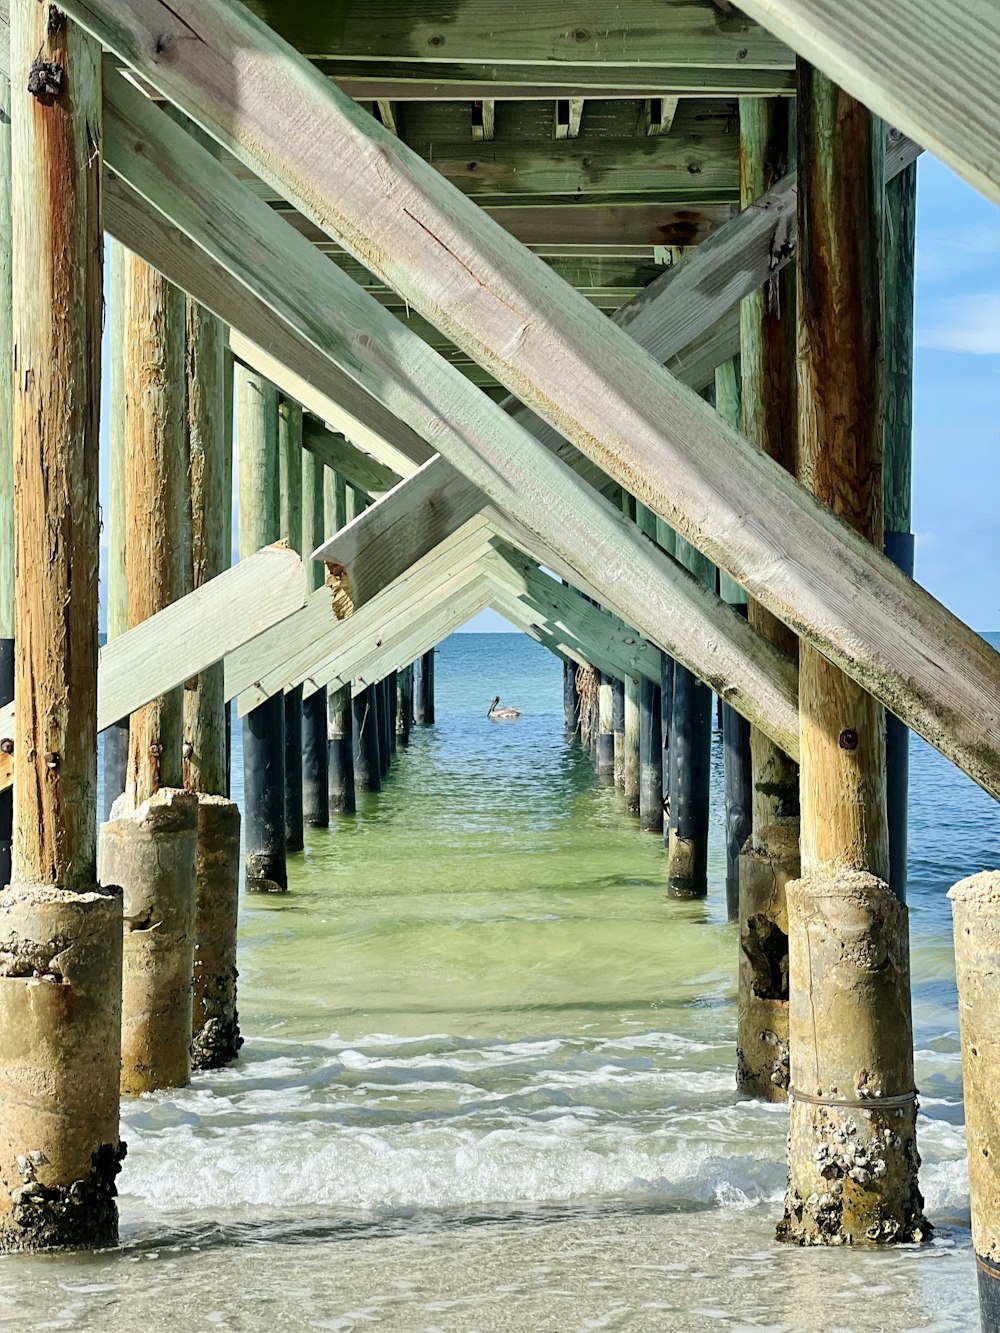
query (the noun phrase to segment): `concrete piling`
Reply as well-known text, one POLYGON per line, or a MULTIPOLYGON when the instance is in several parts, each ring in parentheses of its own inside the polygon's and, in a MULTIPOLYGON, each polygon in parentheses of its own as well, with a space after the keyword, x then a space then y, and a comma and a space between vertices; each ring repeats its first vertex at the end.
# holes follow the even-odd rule
POLYGON ((982 872, 957 883, 949 892, 953 913, 956 971, 958 992, 965 1117, 973 1240, 978 1282, 982 1333, 997 1333, 1000 1328, 1000 1036, 996 1022, 1000 971, 1000 871, 982 872))

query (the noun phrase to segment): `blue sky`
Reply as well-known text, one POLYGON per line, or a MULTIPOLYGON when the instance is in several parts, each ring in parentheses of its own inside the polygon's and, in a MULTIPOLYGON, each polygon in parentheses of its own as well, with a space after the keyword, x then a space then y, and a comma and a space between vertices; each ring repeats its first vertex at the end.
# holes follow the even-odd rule
MULTIPOLYGON (((928 153, 919 160, 915 318, 913 529, 916 535, 915 578, 962 619, 979 631, 1000 629, 1000 257, 1000 211, 928 153)), ((469 631, 511 630, 511 626, 494 612, 485 611, 464 627, 469 631)))

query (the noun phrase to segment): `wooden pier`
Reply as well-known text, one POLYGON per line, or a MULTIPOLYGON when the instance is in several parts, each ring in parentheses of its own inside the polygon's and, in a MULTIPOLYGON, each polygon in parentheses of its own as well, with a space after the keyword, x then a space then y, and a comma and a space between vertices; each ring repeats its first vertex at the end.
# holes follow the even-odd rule
MULTIPOLYGON (((240 812, 230 798, 230 706, 243 726, 244 889, 283 895, 306 840, 379 797, 415 728, 435 725, 435 647, 486 606, 541 643, 562 666, 567 743, 589 750, 625 821, 663 836, 663 899, 726 894, 740 998, 735 1080, 741 1094, 790 1104, 789 1188, 778 1236, 802 1244, 883 1244, 929 1237, 918 1180, 905 873, 908 727, 1000 799, 1000 655, 914 582, 910 510, 915 160, 928 147, 1000 204, 1000 126, 993 106, 1000 17, 982 0, 953 9, 891 0, 874 15, 861 0, 667 0, 625 8, 452 5, 329 6, 280 0, 0 0, 0 874, 0 1113, 0 1251, 103 1245, 115 1240, 119 1092, 171 1086, 235 1058, 240 812), (110 471, 108 642, 98 650, 99 414, 105 238, 109 241, 110 471), (722 701, 727 883, 708 883, 714 700, 722 701), (105 823, 97 846, 97 733, 104 733, 105 823), (232 565, 234 467, 240 559, 232 565), (950 60, 968 73, 958 90, 943 72, 950 60)), ((956 889, 956 918, 975 936, 959 968, 973 1133, 990 1145, 985 1106, 998 1078, 982 1011, 995 1003, 995 874, 956 889)), ((996 1206, 1000 1170, 977 1161, 972 1186, 985 1329, 1000 1329, 996 1206)))

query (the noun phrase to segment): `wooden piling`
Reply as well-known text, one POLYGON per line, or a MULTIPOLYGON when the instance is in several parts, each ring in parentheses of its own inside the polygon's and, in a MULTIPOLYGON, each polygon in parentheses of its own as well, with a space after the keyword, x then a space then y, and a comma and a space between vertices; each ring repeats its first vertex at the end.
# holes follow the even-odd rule
MULTIPOLYGON (((660 685, 662 760, 662 801, 664 813, 663 828, 664 844, 669 853, 670 821, 670 743, 673 711, 674 659, 664 651, 661 655, 661 680, 660 685)), ((676 535, 665 521, 656 517, 656 541, 658 546, 670 555, 676 555, 676 535)))
MULTIPOLYGON (((126 447, 124 412, 124 286, 126 250, 113 239, 108 241, 109 272, 108 283, 109 417, 109 510, 107 528, 107 641, 113 641, 128 629, 128 607, 126 555, 125 471, 126 447)), ((101 737, 103 768, 103 818, 108 821, 114 803, 125 789, 129 744, 129 720, 126 716, 106 729, 101 737)))
POLYGON ((398 691, 398 670, 393 670, 386 679, 387 683, 386 698, 387 726, 390 754, 394 759, 397 748, 397 735, 396 722, 398 691))
POLYGON ((638 815, 640 796, 640 682, 638 677, 626 676, 624 683, 623 778, 623 792, 627 808, 632 813, 638 815))
MULTIPOLYGON (((285 892, 287 885, 284 797, 285 793, 284 700, 280 691, 249 712, 243 719, 245 869, 247 892, 285 892)), ((277 388, 263 377, 238 364, 234 375, 239 466, 240 555, 243 559, 280 538, 278 411, 277 388)))
MULTIPOLYGON (((739 858, 752 831, 752 777, 749 722, 720 697, 719 702, 723 743, 726 861, 726 899, 728 920, 737 921, 739 913, 739 858)), ((741 428, 739 361, 731 358, 715 370, 715 408, 727 423, 737 429, 741 428)), ((719 575, 719 596, 740 615, 748 616, 746 592, 721 569, 719 575)))
MULTIPOLYGON (((302 491, 302 407, 297 403, 282 396, 278 410, 280 535, 295 550, 303 556, 302 491)), ((285 780, 285 826, 286 852, 302 851, 304 844, 303 821, 303 765, 302 744, 303 722, 303 687, 299 683, 284 694, 285 780)))
POLYGON ((958 991, 965 1119, 973 1239, 978 1281, 982 1333, 997 1333, 1000 1328, 1000 1075, 1000 1039, 996 1019, 1000 997, 1000 871, 981 873, 960 881, 948 892, 953 908, 956 975, 958 991))
POLYGON ((405 747, 409 744, 413 710, 413 664, 408 664, 399 671, 397 682, 396 731, 400 743, 405 747))
MULTIPOLYGON (((329 824, 328 700, 326 687, 322 686, 304 698, 302 728, 303 816, 305 826, 326 828, 329 824)), ((302 548, 306 558, 307 591, 312 592, 322 587, 325 576, 325 568, 321 561, 308 560, 308 555, 324 540, 324 465, 309 449, 303 449, 301 457, 303 508, 302 548)))
MULTIPOLYGON (((750 727, 752 834, 742 850, 739 867, 739 917, 740 947, 736 1084, 742 1093, 764 1100, 785 1101, 788 1082, 788 960, 786 884, 799 876, 799 766, 757 728, 750 727)), ((797 400, 795 354, 796 284, 794 265, 790 264, 740 304, 740 389, 743 430, 748 439, 794 474, 797 454, 797 400)), ((748 208, 791 169, 794 110, 788 102, 780 99, 742 99, 740 105, 740 182, 742 207, 748 208)), ((798 658, 798 637, 754 599, 748 599, 749 622, 790 657, 798 658)))
POLYGON ((381 788, 381 766, 379 745, 378 704, 374 685, 368 685, 352 698, 353 740, 353 761, 355 786, 357 791, 379 792, 381 788))
POLYGON ((571 737, 576 735, 578 730, 578 715, 579 701, 576 686, 576 666, 572 661, 567 660, 562 663, 563 671, 563 704, 564 730, 567 736, 571 737))
MULTIPOLYGON (((198 799, 193 974, 191 1061, 193 1069, 219 1068, 233 1061, 242 1045, 237 1012, 237 923, 240 871, 239 854, 241 823, 239 807, 228 798, 229 767, 228 706, 225 697, 223 665, 219 662, 185 683, 183 784, 198 799)), ((231 565, 232 415, 226 404, 225 331, 218 318, 190 298, 186 304, 186 433, 190 504, 190 587, 201 588, 231 565)))
POLYGON ((415 665, 414 688, 414 721, 419 725, 432 725, 435 720, 434 655, 433 649, 420 656, 415 665))
MULTIPOLYGON (((100 871, 103 882, 121 884, 124 894, 124 922, 121 1089, 131 1094, 187 1084, 190 1076, 198 808, 197 798, 183 791, 184 690, 178 686, 131 714, 125 788, 101 831, 100 871)), ((131 630, 190 591, 191 520, 185 402, 185 299, 183 293, 138 257, 126 251, 123 263, 123 388, 122 415, 125 451, 125 544, 128 623, 131 630)))
MULTIPOLYGON (((645 831, 662 834, 664 829, 662 788, 663 784, 662 764, 663 760, 662 713, 661 686, 643 677, 640 682, 640 724, 639 801, 640 827, 645 831)), ((642 532, 655 544, 657 536, 657 518, 649 508, 636 501, 636 522, 642 532)))
POLYGON ((97 885, 98 460, 102 305, 102 142, 100 46, 59 13, 32 0, 14 0, 10 7, 11 94, 2 98, 11 120, 11 271, 13 404, 15 697, 14 838, 10 887, 0 889, 0 934, 8 943, 0 970, 0 1251, 107 1246, 117 1241, 116 1176, 125 1150, 119 1139, 122 900, 120 889, 97 885))
MULTIPOLYGON (((353 712, 350 684, 329 693, 328 700, 329 721, 328 760, 328 791, 330 810, 349 814, 356 810, 356 786, 354 757, 353 712)), ((348 487, 343 476, 326 467, 324 479, 324 497, 325 527, 328 534, 336 533, 355 516, 355 491, 348 487)))
POLYGON ((388 774, 390 766, 390 754, 388 700, 387 679, 382 679, 375 684, 374 689, 376 724, 376 731, 378 742, 380 779, 384 780, 388 774))
MULTIPOLYGON (((681 898, 704 897, 707 893, 707 852, 710 808, 709 799, 712 723, 712 691, 680 663, 675 663, 673 675, 672 714, 670 733, 670 775, 668 863, 668 891, 671 896, 681 898)), ((714 586, 716 574, 711 562, 678 536, 675 553, 678 560, 708 586, 714 586)))
MULTIPOLYGON (((790 1071, 789 1184, 779 1238, 805 1244, 918 1242, 929 1235, 918 1185, 907 913, 888 888, 889 855, 885 794, 885 727, 882 707, 809 645, 800 648, 802 879, 788 883, 790 1071)), ((884 421, 881 274, 885 137, 881 123, 822 74, 800 61, 797 104, 799 169, 798 336, 799 374, 799 472, 805 484, 869 540, 882 545, 884 421)))
MULTIPOLYGON (((12 379, 13 353, 11 254, 11 133, 9 83, 3 79, 0 83, 0 257, 0 707, 9 704, 14 696, 14 536, 12 379)), ((10 883, 13 831, 13 791, 9 789, 0 793, 0 890, 10 883)))
POLYGON ((612 722, 614 737, 614 784, 620 790, 624 791, 625 744, 624 740, 625 714, 625 686, 623 678, 615 677, 612 684, 612 722))
MULTIPOLYGON (((883 547, 885 554, 910 577, 914 571, 914 539, 911 529, 911 466, 912 460, 914 284, 917 164, 913 162, 886 185, 885 238, 885 390, 886 394, 884 472, 885 517, 883 547)), ((886 775, 889 842, 889 886, 903 903, 906 899, 909 751, 909 730, 896 716, 886 712, 886 775)))
POLYGON ((603 779, 613 782, 614 774, 613 684, 611 675, 601 672, 598 701, 597 769, 598 775, 603 779))

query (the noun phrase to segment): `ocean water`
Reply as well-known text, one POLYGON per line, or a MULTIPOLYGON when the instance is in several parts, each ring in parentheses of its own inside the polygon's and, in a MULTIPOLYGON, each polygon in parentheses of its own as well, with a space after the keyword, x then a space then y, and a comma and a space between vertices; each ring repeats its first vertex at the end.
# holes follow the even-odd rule
POLYGON ((561 666, 523 636, 456 635, 438 653, 436 727, 416 730, 383 792, 330 829, 308 832, 305 854, 290 859, 290 893, 241 905, 240 1010, 246 1044, 236 1067, 197 1077, 188 1089, 125 1101, 122 1133, 130 1146, 121 1179, 122 1248, 98 1255, 0 1260, 0 1327, 64 1330, 391 1330, 408 1333, 490 1330, 974 1330, 976 1323, 948 886, 967 873, 1000 865, 1000 822, 995 804, 917 738, 912 741, 909 892, 922 1181, 936 1235, 932 1245, 890 1251, 799 1251, 773 1242, 784 1185, 785 1109, 737 1099, 734 1089, 736 930, 724 920, 720 753, 717 742, 710 898, 694 905, 666 899, 661 840, 638 832, 614 790, 598 785, 588 758, 562 737, 561 666), (517 724, 488 723, 485 710, 495 692, 524 710, 517 724))

